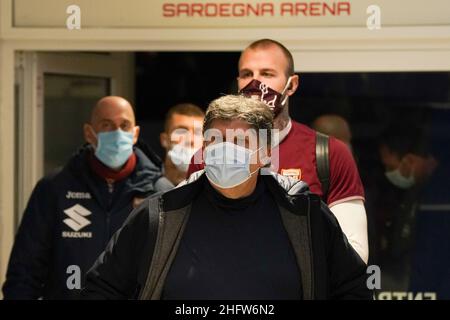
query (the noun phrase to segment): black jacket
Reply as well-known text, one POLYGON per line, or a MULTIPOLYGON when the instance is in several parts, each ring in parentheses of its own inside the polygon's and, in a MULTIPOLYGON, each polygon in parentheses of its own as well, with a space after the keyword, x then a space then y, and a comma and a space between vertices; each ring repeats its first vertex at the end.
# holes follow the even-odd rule
MULTIPOLYGON (((205 177, 201 171, 190 176, 191 182, 169 191, 151 196, 138 208, 134 211, 122 228, 114 236, 87 276, 86 286, 82 292, 82 297, 88 299, 160 299, 166 277, 176 253, 186 223, 188 219, 192 200, 201 192, 205 177)), ((295 252, 301 276, 304 299, 372 299, 372 293, 366 286, 367 277, 365 264, 347 241, 336 219, 316 194, 310 194, 305 183, 274 174, 262 176, 264 182, 275 197, 285 227, 295 252)))
POLYGON ((76 288, 84 284, 84 276, 78 277, 85 274, 106 246, 111 237, 121 226, 133 209, 133 202, 137 198, 144 198, 154 192, 154 183, 160 176, 160 171, 139 149, 135 149, 137 160, 135 170, 126 178, 115 183, 112 188, 107 185, 106 181, 92 172, 87 159, 91 147, 83 147, 71 159, 64 168, 40 180, 35 187, 23 216, 11 254, 3 291, 5 299, 68 299, 78 296, 76 288), (69 290, 68 286, 75 289, 69 290))

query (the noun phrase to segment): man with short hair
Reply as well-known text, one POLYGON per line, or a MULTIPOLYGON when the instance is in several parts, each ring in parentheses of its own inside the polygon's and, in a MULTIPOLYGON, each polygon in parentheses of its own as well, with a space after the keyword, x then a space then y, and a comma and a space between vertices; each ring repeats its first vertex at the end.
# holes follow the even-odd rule
POLYGON ((156 182, 155 187, 157 191, 165 191, 173 188, 186 178, 186 174, 189 166, 190 160, 196 151, 201 148, 203 140, 202 133, 202 126, 204 115, 204 111, 194 104, 186 103, 182 103, 171 107, 167 113, 164 124, 164 131, 160 135, 160 143, 166 152, 163 167, 163 176, 156 182))
POLYGON ((162 194, 157 194, 146 199, 142 206, 133 212, 127 222, 114 237, 88 274, 82 297, 89 299, 164 299, 168 300, 215 299, 371 299, 371 291, 366 287, 367 276, 364 263, 345 238, 335 218, 317 195, 309 193, 306 184, 272 172, 260 173, 270 151, 273 115, 264 103, 241 96, 225 96, 211 102, 206 113, 204 124, 204 146, 205 170, 194 173, 188 182, 162 194))
MULTIPOLYGON (((270 39, 262 39, 252 43, 241 53, 238 69, 238 88, 241 94, 264 101, 271 109, 274 115, 274 129, 279 129, 279 137, 273 141, 273 154, 279 156, 272 159, 272 170, 286 176, 307 182, 312 192, 322 196, 338 220, 344 232, 354 248, 366 263, 368 259, 367 219, 364 205, 364 191, 354 159, 348 147, 340 141, 332 137, 328 140, 322 136, 317 135, 315 131, 291 119, 289 115, 289 96, 293 96, 299 85, 299 76, 294 73, 294 64, 292 54, 280 43, 270 39)), ((196 155, 192 160, 188 175, 204 167, 203 161, 192 161, 201 157, 196 155)))
POLYGON ((336 114, 323 114, 315 119, 312 123, 311 126, 313 129, 329 136, 332 136, 343 142, 351 148, 352 135, 348 121, 344 118, 336 114))
POLYGON ((159 169, 134 145, 138 138, 140 127, 136 126, 134 112, 129 102, 123 98, 115 96, 108 96, 99 100, 92 112, 90 122, 84 125, 84 136, 88 145, 82 146, 63 168, 41 179, 33 190, 19 228, 11 255, 3 289, 4 299, 69 299, 77 297, 79 290, 84 283, 84 274, 103 250, 111 237, 121 226, 133 208, 147 196, 154 192, 154 183, 161 175, 159 169))
POLYGON ((378 229, 380 236, 381 247, 380 264, 389 289, 395 291, 411 291, 415 293, 434 293, 437 299, 450 299, 449 283, 450 279, 450 259, 448 253, 450 249, 450 210, 449 199, 450 187, 448 181, 450 174, 448 166, 441 165, 449 162, 447 152, 440 144, 433 146, 432 137, 420 126, 409 123, 402 123, 402 117, 381 135, 381 139, 379 147, 380 157, 385 169, 385 177, 394 188, 384 187, 380 203, 376 211, 379 220, 378 229))

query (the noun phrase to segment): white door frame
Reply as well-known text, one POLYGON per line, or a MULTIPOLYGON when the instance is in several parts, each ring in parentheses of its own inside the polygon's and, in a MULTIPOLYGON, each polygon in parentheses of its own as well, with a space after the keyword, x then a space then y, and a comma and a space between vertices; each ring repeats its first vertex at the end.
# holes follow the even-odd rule
POLYGON ((43 138, 44 126, 44 75, 47 73, 67 75, 74 75, 110 78, 110 93, 124 97, 133 103, 134 98, 133 86, 134 66, 131 54, 117 53, 106 55, 83 53, 45 53, 29 52, 16 52, 16 58, 15 65, 16 75, 20 75, 21 79, 15 79, 20 82, 23 89, 22 95, 25 99, 18 104, 18 135, 19 143, 17 153, 18 158, 16 162, 18 168, 17 187, 16 228, 33 188, 38 180, 43 176, 44 158, 43 154, 44 144, 43 138))
POLYGON ((15 52, 20 51, 187 51, 239 51, 255 39, 266 38, 277 39, 286 45, 293 53, 297 71, 304 72, 418 71, 450 71, 450 26, 404 27, 384 27, 380 30, 370 31, 364 28, 263 28, 243 29, 235 28, 199 29, 193 28, 141 29, 90 29, 72 30, 44 28, 14 28, 12 20, 12 0, 0 0, 0 238, 0 284, 4 279, 4 275, 14 235, 14 175, 16 163, 14 157, 14 135, 16 130, 14 120, 14 74, 15 52))

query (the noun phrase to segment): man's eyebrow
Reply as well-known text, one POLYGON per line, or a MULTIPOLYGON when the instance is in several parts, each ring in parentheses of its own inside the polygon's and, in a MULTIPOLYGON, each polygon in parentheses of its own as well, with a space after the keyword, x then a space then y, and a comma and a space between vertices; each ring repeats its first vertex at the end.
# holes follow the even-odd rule
POLYGON ((183 125, 178 125, 174 127, 172 131, 178 129, 183 129, 190 130, 191 128, 187 126, 183 125))
POLYGON ((270 68, 263 68, 259 71, 263 72, 261 71, 268 72, 266 71, 273 72, 277 72, 276 69, 270 68))
MULTIPOLYGON (((110 119, 101 119, 99 122, 103 124, 103 123, 112 124, 110 123, 114 124, 114 120, 110 119)), ((132 121, 128 119, 124 119, 119 123, 124 124, 131 124, 132 122, 132 121)))
MULTIPOLYGON (((263 68, 259 69, 260 74, 262 72, 269 72, 276 73, 277 71, 276 69, 272 68, 263 68)), ((252 69, 244 68, 239 70, 239 74, 249 72, 249 73, 253 73, 252 69)))
POLYGON ((239 73, 246 72, 251 72, 253 71, 247 68, 243 68, 239 70, 239 73))
POLYGON ((100 123, 112 123, 113 121, 109 119, 100 119, 100 123))

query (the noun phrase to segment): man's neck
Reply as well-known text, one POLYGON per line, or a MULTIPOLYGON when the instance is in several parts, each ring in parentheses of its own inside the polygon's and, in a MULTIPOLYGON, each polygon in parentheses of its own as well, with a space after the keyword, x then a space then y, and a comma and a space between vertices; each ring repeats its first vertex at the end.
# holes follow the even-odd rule
POLYGON ((254 191, 256 187, 259 173, 259 171, 257 171, 246 181, 240 185, 235 187, 231 188, 224 189, 216 186, 217 185, 211 184, 213 187, 215 189, 225 197, 231 199, 238 199, 246 197, 251 195, 254 191))
POLYGON ((104 179, 109 183, 117 181, 126 178, 135 170, 137 159, 135 154, 133 153, 124 165, 117 171, 112 169, 104 164, 99 160, 96 157, 93 153, 89 153, 88 160, 90 166, 94 173, 104 179))
POLYGON ((186 179, 186 173, 179 170, 178 169, 173 163, 167 155, 166 156, 164 163, 164 176, 171 182, 176 186, 177 185, 181 182, 186 179))
POLYGON ((289 113, 289 109, 287 103, 286 105, 281 112, 274 120, 273 124, 273 128, 276 129, 280 130, 280 131, 284 129, 288 126, 290 120, 289 113))

